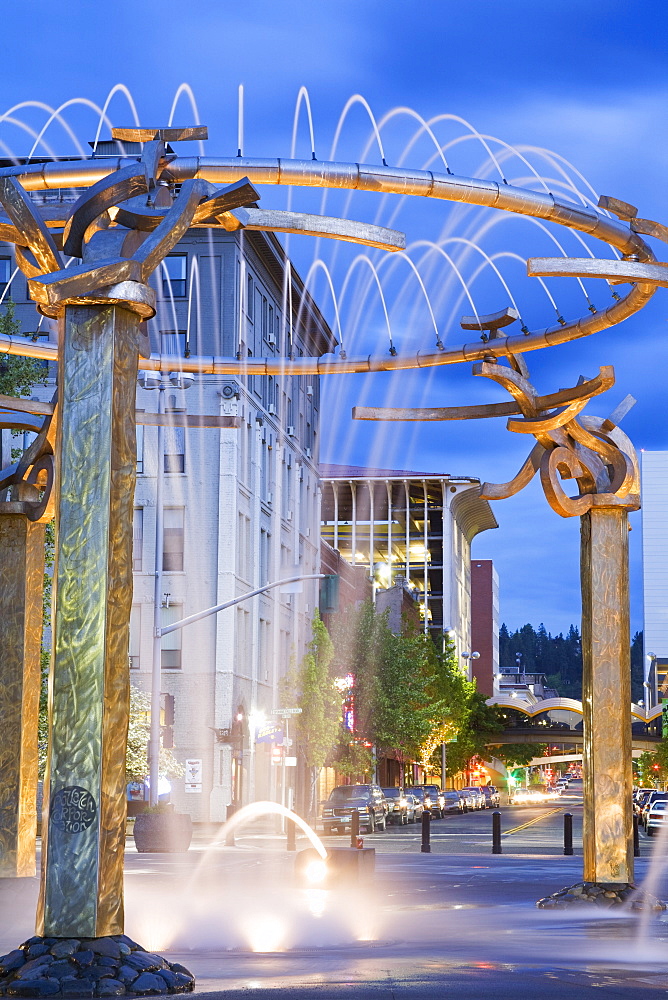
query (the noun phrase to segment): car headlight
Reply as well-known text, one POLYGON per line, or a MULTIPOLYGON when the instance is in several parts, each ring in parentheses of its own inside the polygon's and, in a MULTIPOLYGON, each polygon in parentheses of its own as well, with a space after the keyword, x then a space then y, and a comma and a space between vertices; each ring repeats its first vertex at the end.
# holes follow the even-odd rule
POLYGON ((402 808, 403 807, 407 805, 407 800, 404 798, 400 800, 399 804, 402 808))
POLYGON ((364 806, 365 807, 358 807, 358 810, 356 810, 360 813, 368 813, 369 811, 368 807, 364 806))
POLYGON ((333 814, 333 810, 331 809, 324 809, 323 812, 323 816, 332 816, 333 814))

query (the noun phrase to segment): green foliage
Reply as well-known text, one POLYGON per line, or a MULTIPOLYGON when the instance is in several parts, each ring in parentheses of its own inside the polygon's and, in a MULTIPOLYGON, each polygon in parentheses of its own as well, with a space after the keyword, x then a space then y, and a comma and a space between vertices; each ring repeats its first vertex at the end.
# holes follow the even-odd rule
MULTIPOLYGON (((150 696, 131 685, 130 692, 130 716, 126 752, 126 781, 142 781, 148 776, 148 764, 147 753, 150 730, 150 696)), ((39 767, 39 777, 44 778, 48 746, 47 695, 44 679, 48 670, 48 653, 42 652, 42 695, 40 702, 38 747, 39 767)), ((161 748, 160 755, 160 774, 169 777, 182 777, 186 770, 169 749, 161 748)))
MULTIPOLYGON (((560 696, 582 700, 582 660, 581 639, 578 627, 571 625, 566 635, 551 635, 541 622, 537 630, 530 624, 526 624, 511 634, 506 625, 502 625, 499 634, 499 649, 501 669, 509 673, 521 671, 545 674, 548 686, 555 688, 560 696)), ((631 647, 631 671, 632 699, 639 704, 643 699, 643 632, 635 632, 631 647)))
MULTIPOLYGON (((35 385, 45 385, 47 380, 45 368, 40 360, 16 355, 3 355, 0 361, 0 394, 15 396, 25 396, 29 394, 35 385)), ((0 315, 0 334, 16 337, 20 335, 20 325, 15 316, 15 304, 10 300, 0 315)))
POLYGON ((465 770, 472 757, 479 756, 484 759, 489 757, 489 745, 494 743, 494 737, 504 730, 499 718, 497 706, 488 706, 484 695, 474 690, 469 695, 467 702, 468 711, 457 736, 456 742, 447 745, 447 775, 453 776, 460 771, 465 770))
POLYGON ((517 744, 511 744, 495 745, 489 748, 493 751, 494 756, 506 764, 507 768, 520 767, 529 765, 534 757, 538 757, 544 754, 548 744, 533 744, 519 743, 517 744))
POLYGON ((640 787, 650 788, 666 781, 668 776, 668 739, 664 737, 657 745, 656 751, 646 751, 633 761, 633 767, 635 778, 635 783, 640 787))
POLYGON ((373 767, 373 756, 371 748, 351 738, 349 732, 346 737, 342 734, 341 741, 333 760, 338 771, 351 781, 358 780, 365 782, 369 781, 372 775, 373 767))
MULTIPOLYGON (((148 744, 150 733, 150 695, 131 685, 130 690, 130 713, 126 752, 126 781, 142 781, 148 774, 148 744)), ((159 774, 170 778, 181 777, 185 774, 185 768, 174 756, 171 750, 160 746, 159 774)))
POLYGON ((339 675, 352 675, 355 725, 354 734, 342 729, 340 744, 334 760, 338 769, 351 778, 368 778, 372 768, 371 747, 375 747, 378 756, 392 752, 401 763, 417 760, 427 767, 437 747, 459 733, 468 717, 475 686, 467 681, 457 666, 453 643, 447 641, 445 649, 438 650, 430 637, 405 620, 401 634, 394 634, 389 628, 388 613, 378 615, 370 601, 360 607, 347 609, 338 616, 332 630, 336 661, 339 675))
POLYGON ((329 634, 316 608, 312 622, 312 638, 307 651, 299 667, 290 671, 283 686, 283 700, 287 707, 299 707, 303 710, 295 719, 295 741, 297 752, 309 768, 321 768, 336 745, 338 736, 341 713, 341 696, 334 683, 335 679, 332 669, 333 647, 329 634))

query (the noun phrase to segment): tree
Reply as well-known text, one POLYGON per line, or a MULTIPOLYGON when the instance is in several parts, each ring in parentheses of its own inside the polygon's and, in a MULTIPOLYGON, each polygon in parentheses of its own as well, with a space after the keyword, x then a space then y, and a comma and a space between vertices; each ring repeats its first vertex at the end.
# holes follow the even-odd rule
MULTIPOLYGON (((443 649, 439 652, 430 640, 433 679, 430 684, 429 692, 436 709, 429 734, 420 747, 419 759, 423 766, 432 765, 440 766, 438 748, 444 743, 448 743, 462 732, 470 716, 472 699, 475 692, 475 682, 469 682, 459 667, 454 642, 449 638, 444 641, 443 649)), ((445 775, 442 775, 442 783, 445 788, 445 775)))
MULTIPOLYGON (((148 758, 148 744, 150 733, 150 695, 131 685, 130 690, 130 715, 126 751, 126 781, 142 781, 149 775, 148 758)), ((44 778, 48 746, 48 726, 46 701, 40 704, 38 753, 39 769, 39 777, 44 778)), ((177 760, 171 750, 161 747, 160 754, 160 774, 169 777, 182 777, 185 772, 183 765, 177 760)))
MULTIPOLYGON (((43 362, 37 359, 13 355, 3 355, 0 361, 0 394, 18 397, 29 395, 35 385, 45 385, 47 380, 45 367, 43 362)), ((21 335, 20 325, 15 316, 15 308, 14 304, 10 299, 0 317, 0 334, 16 337, 21 335)))
POLYGON ((485 696, 473 689, 468 698, 468 712, 455 742, 449 744, 447 750, 447 774, 451 776, 466 769, 469 762, 474 756, 489 757, 488 746, 494 743, 494 737, 503 731, 504 727, 500 721, 497 706, 487 706, 485 696))
POLYGON ((656 751, 646 751, 633 761, 633 767, 639 787, 654 788, 661 782, 665 782, 668 772, 666 765, 668 761, 668 740, 664 737, 657 746, 656 751))
POLYGON ((333 647, 329 634, 316 608, 312 621, 312 638, 305 655, 298 669, 289 671, 283 685, 283 700, 303 710, 295 719, 295 741, 298 755, 310 773, 309 800, 306 804, 307 812, 311 813, 314 808, 318 774, 337 744, 341 714, 341 696, 335 684, 335 678, 332 671, 333 647))
POLYGON ((521 743, 517 744, 508 744, 496 745, 489 748, 493 750, 495 756, 505 764, 508 768, 528 766, 534 758, 543 755, 547 748, 547 744, 532 744, 521 743))

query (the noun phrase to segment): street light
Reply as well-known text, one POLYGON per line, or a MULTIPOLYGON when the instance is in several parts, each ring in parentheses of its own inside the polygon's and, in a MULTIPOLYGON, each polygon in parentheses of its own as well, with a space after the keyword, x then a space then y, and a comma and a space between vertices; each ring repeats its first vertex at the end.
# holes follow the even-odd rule
POLYGON ((161 418, 165 413, 165 391, 168 387, 186 389, 193 383, 194 377, 190 373, 172 372, 167 375, 150 371, 139 371, 138 382, 141 387, 148 390, 157 389, 159 393, 158 400, 157 455, 156 496, 154 605, 151 686, 150 733, 148 747, 149 785, 149 804, 156 807, 159 797, 160 715, 161 675, 161 650, 162 640, 161 623, 164 533, 163 493, 164 479, 164 452, 165 428, 161 418))

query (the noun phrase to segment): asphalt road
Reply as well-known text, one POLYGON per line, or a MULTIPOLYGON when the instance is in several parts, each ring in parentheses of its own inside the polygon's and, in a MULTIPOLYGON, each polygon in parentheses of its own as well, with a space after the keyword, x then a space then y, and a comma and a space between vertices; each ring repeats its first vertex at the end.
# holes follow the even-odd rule
MULTIPOLYGON (((582 854, 582 799, 580 794, 562 796, 559 800, 536 806, 505 806, 500 808, 503 853, 526 854, 556 854, 564 852, 564 814, 569 811, 573 817, 573 841, 575 854, 582 854)), ((448 813, 443 819, 433 819, 430 825, 431 853, 476 854, 492 850, 492 810, 482 810, 461 815, 448 813)), ((371 835, 363 835, 365 843, 383 852, 420 852, 421 838, 420 822, 406 826, 388 825, 386 832, 378 831, 371 835)), ((350 836, 346 833, 322 838, 327 845, 348 843, 350 836)))
MULTIPOLYGON (((432 854, 421 854, 419 827, 410 825, 365 837, 365 845, 375 847, 375 873, 369 881, 351 884, 335 878, 328 889, 309 888, 295 880, 295 855, 287 852, 285 838, 260 824, 245 828, 234 847, 212 846, 199 834, 189 852, 182 855, 138 855, 129 840, 126 853, 126 931, 145 946, 187 966, 197 975, 197 992, 211 1000, 435 1000, 454 996, 479 1000, 488 994, 496 1000, 586 998, 644 998, 668 991, 668 916, 648 919, 606 911, 565 913, 536 910, 537 898, 581 880, 581 804, 576 796, 538 807, 501 807, 503 855, 491 855, 491 813, 487 811, 433 821, 432 854), (563 857, 563 812, 573 812, 576 856, 563 857)), ((38 879, 0 880, 0 953, 10 950, 32 933, 38 879)), ((660 870, 667 846, 661 838, 643 839, 640 844, 645 855, 636 865, 637 883, 649 877, 656 894, 668 899, 668 880, 660 870)), ((346 847, 348 836, 326 838, 329 847, 346 847)), ((298 852, 307 844, 299 837, 298 852)))

